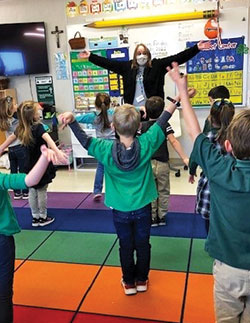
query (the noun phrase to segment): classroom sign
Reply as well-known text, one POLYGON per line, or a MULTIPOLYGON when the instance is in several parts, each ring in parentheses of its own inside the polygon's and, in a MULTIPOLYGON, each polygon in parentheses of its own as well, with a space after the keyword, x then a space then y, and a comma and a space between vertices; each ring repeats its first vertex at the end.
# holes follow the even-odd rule
MULTIPOLYGON (((237 38, 221 39, 221 46, 218 46, 217 40, 211 41, 212 47, 208 50, 200 51, 196 56, 187 62, 188 86, 196 88, 197 92, 196 96, 191 101, 194 106, 205 106, 209 105, 208 94, 209 90, 215 86, 224 85, 229 89, 231 101, 235 104, 243 104, 243 62, 244 56, 241 49, 244 45, 244 37, 237 38)), ((187 47, 192 47, 198 42, 187 42, 187 47)))

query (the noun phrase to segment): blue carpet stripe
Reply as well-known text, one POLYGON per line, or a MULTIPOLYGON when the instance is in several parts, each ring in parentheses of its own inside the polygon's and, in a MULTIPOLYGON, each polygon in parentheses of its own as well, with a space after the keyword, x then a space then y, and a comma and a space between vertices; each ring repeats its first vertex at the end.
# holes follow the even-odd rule
MULTIPOLYGON (((48 210, 48 214, 56 219, 53 223, 45 227, 38 227, 39 230, 60 231, 85 232, 116 233, 113 224, 112 214, 111 210, 66 209, 58 209, 52 208, 48 210)), ((193 213, 177 213, 169 212, 167 216, 167 225, 154 228, 151 229, 151 235, 156 236, 180 237, 189 238, 205 238, 206 236, 204 221, 201 217, 193 213)), ((17 215, 18 221, 22 229, 37 230, 37 228, 32 228, 31 223, 32 219, 30 211, 25 208, 14 208, 17 215)))

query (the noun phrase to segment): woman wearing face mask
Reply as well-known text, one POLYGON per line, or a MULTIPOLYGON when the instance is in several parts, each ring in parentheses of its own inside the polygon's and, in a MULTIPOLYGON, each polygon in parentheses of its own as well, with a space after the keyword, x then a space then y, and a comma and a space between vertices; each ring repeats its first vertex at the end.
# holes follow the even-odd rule
POLYGON ((171 66, 171 62, 176 62, 180 65, 186 62, 197 54, 199 51, 210 48, 210 42, 205 42, 201 41, 196 45, 177 54, 163 58, 157 59, 151 59, 151 54, 148 48, 143 44, 138 44, 135 49, 133 59, 129 61, 118 61, 106 58, 93 54, 86 50, 80 53, 80 57, 89 59, 89 61, 99 66, 112 71, 123 76, 124 87, 124 103, 132 104, 135 106, 144 106, 146 99, 152 96, 161 96, 164 100, 164 79, 167 72, 166 68, 171 66))

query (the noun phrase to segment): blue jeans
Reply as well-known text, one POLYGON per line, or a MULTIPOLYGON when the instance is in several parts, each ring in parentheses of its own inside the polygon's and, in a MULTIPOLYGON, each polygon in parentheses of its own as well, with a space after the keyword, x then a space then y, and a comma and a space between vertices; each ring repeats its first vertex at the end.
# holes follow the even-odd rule
MULTIPOLYGON (((28 155, 27 152, 27 148, 21 145, 15 145, 17 146, 9 147, 9 151, 10 169, 12 174, 21 173, 27 173, 27 169, 26 167, 28 155)), ((22 192, 19 190, 14 190, 14 193, 20 194, 22 192)), ((23 193, 28 193, 28 190, 23 190, 23 193)))
POLYGON ((102 163, 98 162, 98 163, 95 176, 94 187, 94 194, 97 194, 102 193, 103 185, 104 169, 104 165, 102 163))
POLYGON ((150 267, 151 248, 150 241, 151 217, 151 205, 146 206, 137 210, 129 212, 124 212, 113 209, 113 220, 119 240, 120 250, 119 248, 121 267, 122 267, 123 279, 126 284, 133 284, 137 281, 147 281, 150 267), (134 252, 136 252, 136 263, 134 257, 134 252))
POLYGON ((13 279, 14 273, 15 251, 15 244, 13 236, 6 236, 0 233, 0 323, 13 323, 13 305, 12 301, 13 291, 13 279))

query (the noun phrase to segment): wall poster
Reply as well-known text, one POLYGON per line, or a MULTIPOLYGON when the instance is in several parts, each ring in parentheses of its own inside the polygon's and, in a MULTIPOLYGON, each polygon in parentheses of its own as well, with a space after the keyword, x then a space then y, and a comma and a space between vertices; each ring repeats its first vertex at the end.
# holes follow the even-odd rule
MULTIPOLYGON (((108 93, 111 97, 121 97, 123 94, 123 85, 122 78, 116 74, 107 70, 97 66, 86 59, 80 57, 80 51, 70 51, 70 58, 72 73, 73 89, 75 104, 75 108, 76 112, 89 110, 94 108, 94 103, 96 94, 100 92, 108 93)), ((91 51, 94 53, 101 56, 119 60, 128 60, 128 48, 120 48, 118 49, 114 49, 91 51)))
MULTIPOLYGON (((193 87, 197 89, 197 94, 191 101, 194 106, 205 106, 209 105, 208 94, 209 90, 215 86, 224 85, 229 89, 231 101, 235 104, 243 104, 243 64, 244 56, 241 49, 244 44, 244 37, 237 38, 222 39, 222 45, 218 48, 217 40, 210 41, 212 45, 211 49, 199 52, 196 56, 187 62, 188 86, 193 87)), ((187 47, 191 47, 198 42, 187 42, 187 47)))

